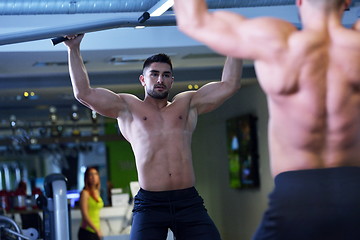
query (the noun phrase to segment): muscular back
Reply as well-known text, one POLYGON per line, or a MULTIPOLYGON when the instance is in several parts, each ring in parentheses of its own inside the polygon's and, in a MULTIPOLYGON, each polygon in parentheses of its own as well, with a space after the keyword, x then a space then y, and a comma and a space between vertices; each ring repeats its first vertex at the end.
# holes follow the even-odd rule
POLYGON ((277 51, 270 60, 256 62, 256 68, 259 80, 268 97, 268 101, 270 117, 269 122, 269 140, 272 166, 272 170, 274 175, 284 171, 350 165, 360 165, 360 33, 340 27, 331 28, 321 31, 306 30, 300 31, 295 31, 289 35, 283 50, 277 51))

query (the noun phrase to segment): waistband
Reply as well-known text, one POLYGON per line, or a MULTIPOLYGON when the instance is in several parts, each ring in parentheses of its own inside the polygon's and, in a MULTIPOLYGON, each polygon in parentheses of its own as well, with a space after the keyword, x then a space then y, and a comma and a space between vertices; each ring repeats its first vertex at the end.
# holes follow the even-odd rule
POLYGON ((295 178, 293 179, 307 177, 311 178, 328 177, 343 177, 348 175, 348 174, 352 176, 357 176, 360 172, 360 167, 354 167, 348 166, 350 167, 339 167, 329 168, 313 169, 309 169, 293 171, 282 172, 275 177, 275 182, 277 181, 281 181, 282 179, 291 178, 295 178))
POLYGON ((303 186, 307 188, 324 184, 329 185, 353 184, 360 185, 360 167, 336 167, 334 168, 313 169, 305 170, 291 171, 285 172, 278 174, 275 178, 275 188, 287 187, 285 188, 294 187, 298 187, 303 186))
POLYGON ((311 203, 320 204, 331 203, 335 206, 341 202, 346 202, 345 205, 355 200, 356 202, 360 197, 360 191, 356 190, 360 188, 360 167, 338 167, 334 168, 314 169, 284 172, 275 177, 275 189, 268 195, 272 205, 283 204, 289 205, 290 204, 307 204, 311 203))
POLYGON ((198 193, 195 187, 191 187, 189 188, 176 190, 162 191, 151 191, 145 190, 141 188, 140 189, 138 193, 138 194, 140 197, 144 197, 150 199, 162 199, 173 200, 171 199, 177 200, 190 197, 197 196, 198 196, 198 193))

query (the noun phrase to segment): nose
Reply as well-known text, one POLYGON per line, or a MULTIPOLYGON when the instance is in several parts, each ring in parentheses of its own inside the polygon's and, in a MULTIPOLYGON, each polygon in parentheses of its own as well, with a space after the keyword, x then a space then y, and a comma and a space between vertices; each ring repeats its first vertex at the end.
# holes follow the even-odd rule
POLYGON ((157 83, 163 83, 164 81, 163 80, 163 76, 161 75, 159 75, 157 79, 157 83))

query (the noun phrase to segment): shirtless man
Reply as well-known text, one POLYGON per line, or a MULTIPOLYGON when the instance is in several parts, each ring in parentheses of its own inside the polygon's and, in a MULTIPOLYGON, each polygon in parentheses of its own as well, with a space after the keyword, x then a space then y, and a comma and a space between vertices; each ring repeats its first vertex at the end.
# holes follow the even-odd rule
POLYGON ((208 83, 196 91, 189 91, 181 93, 175 96, 172 102, 168 102, 168 94, 174 81, 172 65, 168 55, 160 54, 150 57, 144 62, 143 73, 139 79, 145 91, 144 101, 133 95, 124 93, 118 94, 103 88, 92 88, 80 53, 80 45, 83 35, 78 35, 65 42, 68 48, 70 74, 75 97, 80 102, 104 116, 117 119, 120 130, 124 137, 130 142, 135 156, 139 183, 141 188, 135 199, 133 219, 130 240, 166 239, 168 228, 172 230, 177 240, 219 240, 220 236, 214 224, 207 213, 202 200, 194 187, 195 179, 192 162, 191 145, 191 138, 197 122, 198 115, 214 110, 237 91, 240 87, 240 79, 242 71, 242 60, 227 58, 225 64, 221 82, 208 83))
POLYGON ((351 0, 296 0, 303 27, 300 31, 288 22, 276 18, 262 17, 248 19, 238 14, 225 11, 208 12, 205 0, 175 0, 175 12, 180 30, 222 54, 235 57, 254 60, 257 76, 260 84, 267 96, 270 119, 268 128, 270 157, 272 173, 275 178, 275 188, 270 196, 269 209, 264 215, 263 221, 253 239, 297 240, 360 239, 360 189, 360 32, 360 23, 355 24, 353 29, 347 29, 341 24, 344 11, 350 4, 351 0))

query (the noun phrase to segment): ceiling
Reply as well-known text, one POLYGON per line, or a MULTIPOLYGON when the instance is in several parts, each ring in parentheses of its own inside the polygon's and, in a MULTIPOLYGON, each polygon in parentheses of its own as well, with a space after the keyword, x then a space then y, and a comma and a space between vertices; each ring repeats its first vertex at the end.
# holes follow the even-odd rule
MULTIPOLYGON (((164 16, 157 18, 164 21, 155 22, 150 19, 147 27, 140 29, 134 28, 143 11, 141 8, 132 10, 132 12, 122 12, 61 14, 42 11, 41 6, 38 13, 5 13, 0 11, 0 127, 8 126, 10 116, 15 115, 19 121, 39 121, 49 119, 49 106, 56 106, 60 113, 68 116, 71 112, 71 106, 76 103, 72 94, 67 65, 67 52, 64 44, 52 45, 50 38, 68 33, 73 33, 83 27, 83 31, 87 32, 81 47, 84 60, 93 86, 100 86, 108 88, 116 92, 131 92, 141 97, 144 91, 138 81, 143 60, 153 54, 161 52, 169 54, 172 58, 175 70, 175 85, 173 94, 187 89, 188 84, 196 84, 201 85, 209 81, 220 79, 224 58, 197 42, 180 33, 175 25, 175 19, 172 11, 166 12, 164 16), (113 20, 132 23, 127 25, 116 24, 99 28, 86 28, 85 26, 113 20), (24 97, 24 91, 34 92, 34 96, 24 97)), ((300 27, 295 5, 278 6, 242 7, 228 9, 249 17, 264 16, 273 16, 285 19, 300 27)), ((355 21, 359 16, 358 1, 354 1, 352 8, 345 14, 344 23, 349 24, 355 21)), ((246 62, 244 76, 245 82, 252 82, 255 78, 255 73, 251 62, 246 62)), ((250 2, 248 1, 224 1, 222 6, 226 6, 226 2, 250 2)), ((25 2, 13 0, 5 3, 25 2)))

